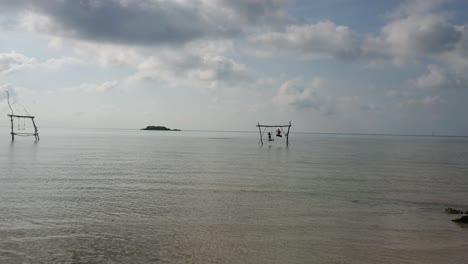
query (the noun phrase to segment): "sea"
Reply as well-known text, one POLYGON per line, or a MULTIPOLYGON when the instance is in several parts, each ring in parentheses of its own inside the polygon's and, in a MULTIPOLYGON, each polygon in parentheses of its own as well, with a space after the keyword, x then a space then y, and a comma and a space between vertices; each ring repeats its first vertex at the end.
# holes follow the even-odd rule
POLYGON ((12 143, 8 128, 1 128, 0 141, 0 263, 259 263, 468 263, 468 226, 450 221, 461 216, 444 213, 446 207, 468 211, 468 138, 456 137, 323 134, 290 133, 291 145, 287 147, 283 137, 259 145, 259 132, 171 131, 152 131, 105 129, 41 129, 40 142, 31 137, 19 137, 12 143))

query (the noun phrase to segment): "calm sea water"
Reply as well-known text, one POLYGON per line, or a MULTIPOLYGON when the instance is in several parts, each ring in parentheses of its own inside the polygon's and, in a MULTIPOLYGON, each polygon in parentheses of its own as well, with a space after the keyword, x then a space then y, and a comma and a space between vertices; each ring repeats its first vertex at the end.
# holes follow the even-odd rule
POLYGON ((20 138, 11 144, 6 127, 0 135, 0 263, 465 263, 468 259, 468 228, 451 222, 456 216, 443 214, 445 206, 468 210, 468 138, 365 136, 292 134, 289 148, 279 141, 259 147, 257 133, 128 131, 122 130, 41 130, 41 142, 34 142, 33 138, 20 138))

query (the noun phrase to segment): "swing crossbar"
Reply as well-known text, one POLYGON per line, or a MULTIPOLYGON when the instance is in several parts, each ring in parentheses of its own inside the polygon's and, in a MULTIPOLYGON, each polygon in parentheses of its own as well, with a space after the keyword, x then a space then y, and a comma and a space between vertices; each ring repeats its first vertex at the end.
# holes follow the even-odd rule
POLYGON ((14 115, 8 114, 9 117, 18 118, 29 118, 33 119, 36 117, 34 116, 17 115, 14 115))
POLYGON ((292 125, 258 125, 255 127, 289 127, 292 125))
POLYGON ((22 133, 16 132, 15 132, 12 134, 19 136, 33 136, 37 134, 34 133, 24 133, 20 132, 22 133))

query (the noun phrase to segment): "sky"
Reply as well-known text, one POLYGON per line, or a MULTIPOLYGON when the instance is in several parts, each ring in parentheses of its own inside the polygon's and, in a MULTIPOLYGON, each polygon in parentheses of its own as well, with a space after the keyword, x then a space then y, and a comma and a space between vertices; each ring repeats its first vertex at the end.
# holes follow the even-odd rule
MULTIPOLYGON (((382 1, 360 0, 125 0, 0 0, 0 89, 9 91, 15 114, 35 114, 38 127, 91 128, 120 128, 137 129, 151 125, 163 125, 184 130, 223 130, 246 131, 255 130, 255 124, 285 124, 292 121, 292 131, 309 132, 468 135, 468 0, 400 0, 382 1)), ((6 92, 0 94, 0 126, 9 126, 6 92)))

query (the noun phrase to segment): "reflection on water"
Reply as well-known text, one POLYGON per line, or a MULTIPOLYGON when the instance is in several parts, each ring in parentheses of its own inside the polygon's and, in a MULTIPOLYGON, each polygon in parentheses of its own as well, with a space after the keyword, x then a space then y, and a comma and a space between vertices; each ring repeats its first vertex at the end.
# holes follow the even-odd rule
POLYGON ((288 149, 280 141, 258 147, 256 133, 236 133, 178 132, 81 130, 77 131, 44 131, 42 140, 37 143, 27 138, 10 143, 6 137, 0 140, 0 263, 377 263, 461 263, 468 258, 466 234, 468 230, 453 223, 442 211, 448 206, 467 210, 466 191, 468 187, 468 140, 460 139, 307 135, 294 134, 292 144, 288 149))

